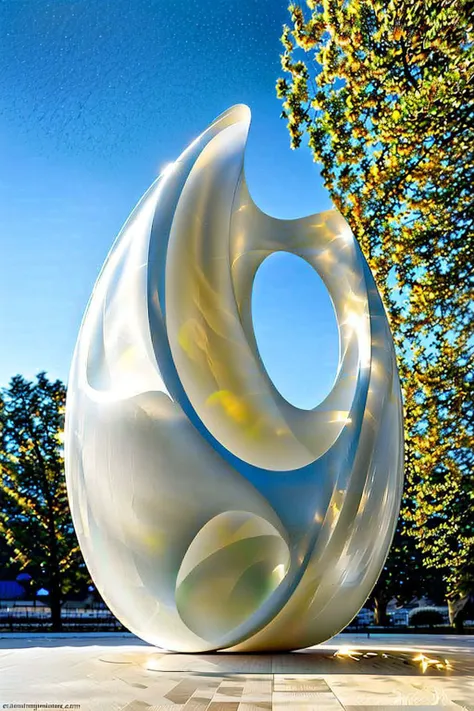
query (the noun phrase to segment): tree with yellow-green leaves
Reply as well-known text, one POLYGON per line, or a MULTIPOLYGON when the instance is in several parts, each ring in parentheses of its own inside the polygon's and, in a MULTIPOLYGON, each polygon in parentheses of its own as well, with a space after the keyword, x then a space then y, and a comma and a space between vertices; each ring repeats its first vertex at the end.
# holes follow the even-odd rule
POLYGON ((65 594, 87 582, 88 577, 74 531, 68 504, 64 473, 63 444, 64 411, 66 391, 63 383, 59 381, 50 382, 44 373, 40 373, 33 383, 18 375, 13 377, 8 388, 3 389, 0 400, 0 535, 14 565, 30 574, 36 588, 43 587, 47 589, 53 630, 61 630, 61 607, 65 594))
POLYGON ((414 536, 425 567, 442 571, 452 616, 460 622, 474 588, 473 356, 474 210, 474 92, 473 3, 466 0, 326 0, 322 3, 308 0, 305 6, 293 4, 289 7, 291 22, 283 31, 282 67, 286 75, 276 83, 294 149, 306 139, 335 205, 348 220, 374 275, 388 313, 395 341, 405 403, 406 479, 402 520, 403 535, 414 536))

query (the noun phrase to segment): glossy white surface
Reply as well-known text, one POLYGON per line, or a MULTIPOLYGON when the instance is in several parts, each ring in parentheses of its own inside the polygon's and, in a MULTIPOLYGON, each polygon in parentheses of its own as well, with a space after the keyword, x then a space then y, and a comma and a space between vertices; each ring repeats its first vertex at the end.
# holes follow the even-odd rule
POLYGON ((155 182, 129 218, 110 253, 94 288, 78 339, 69 381, 66 434, 66 473, 74 523, 87 565, 102 596, 123 623, 148 642, 171 649, 191 652, 236 646, 240 650, 292 649, 324 641, 346 626, 366 599, 383 565, 396 522, 402 487, 403 436, 401 399, 392 341, 385 313, 369 270, 344 219, 335 210, 288 222, 265 215, 253 204, 244 179, 243 162, 251 112, 237 105, 218 118, 155 182), (269 379, 258 354, 250 313, 253 277, 267 255, 282 249, 304 258, 324 280, 333 302, 340 333, 340 361, 337 379, 329 396, 311 412, 297 409, 282 398, 269 379))

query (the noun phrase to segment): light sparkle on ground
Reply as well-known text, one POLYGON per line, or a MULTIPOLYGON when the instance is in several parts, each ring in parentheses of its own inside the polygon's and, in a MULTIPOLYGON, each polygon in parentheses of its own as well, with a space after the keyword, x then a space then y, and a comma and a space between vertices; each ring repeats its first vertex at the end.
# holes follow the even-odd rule
POLYGON ((151 647, 131 635, 5 635, 0 635, 0 709, 5 704, 56 704, 79 704, 80 711, 165 711, 184 709, 188 711, 265 711, 285 709, 333 711, 382 711, 402 707, 407 711, 421 711, 431 709, 474 711, 474 637, 440 636, 375 635, 369 639, 364 635, 342 635, 321 646, 287 654, 176 654, 151 647))

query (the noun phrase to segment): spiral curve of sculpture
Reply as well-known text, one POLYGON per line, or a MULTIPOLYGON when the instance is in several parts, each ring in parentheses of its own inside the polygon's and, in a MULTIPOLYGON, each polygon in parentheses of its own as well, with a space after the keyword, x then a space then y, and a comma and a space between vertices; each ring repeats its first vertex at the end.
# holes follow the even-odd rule
MULTIPOLYGON (((334 210, 295 220, 280 220, 266 215, 254 205, 242 171, 251 111, 239 104, 218 117, 152 185, 124 225, 98 277, 80 329, 70 375, 66 417, 66 475, 73 519, 84 558, 100 594, 126 627, 153 645, 184 652, 232 648, 238 651, 296 649, 326 640, 346 626, 363 605, 383 567, 396 524, 402 488, 403 433, 401 398, 393 345, 386 315, 369 269, 345 220, 334 210), (252 285, 257 269, 266 257, 281 250, 300 256, 318 272, 331 296, 339 328, 340 360, 334 386, 324 401, 311 411, 300 410, 283 399, 269 378, 258 352, 251 316, 252 285)), ((318 329, 318 315, 315 307, 313 328, 318 329)))

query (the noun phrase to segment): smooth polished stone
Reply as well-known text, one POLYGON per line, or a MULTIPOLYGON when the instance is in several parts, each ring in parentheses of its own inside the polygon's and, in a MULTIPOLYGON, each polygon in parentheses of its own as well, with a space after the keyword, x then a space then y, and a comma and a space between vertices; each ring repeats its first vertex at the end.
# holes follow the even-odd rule
MULTIPOLYGON (((294 220, 282 220, 263 213, 253 201, 245 181, 244 156, 250 124, 250 109, 240 104, 221 114, 155 181, 130 216, 109 253, 91 295, 79 333, 68 383, 65 436, 65 471, 72 516, 82 553, 97 590, 121 623, 149 643, 182 653, 200 653, 231 648, 240 652, 273 652, 297 649, 328 640, 353 620, 375 585, 386 559, 398 518, 403 482, 403 412, 395 352, 386 313, 369 267, 344 217, 335 209, 294 220), (296 408, 280 393, 261 357, 252 311, 254 280, 265 259, 284 251, 323 283, 327 300, 332 302, 339 338, 339 361, 333 386, 323 401, 310 410, 296 408)), ((311 316, 308 328, 319 332, 319 300, 307 297, 311 316)))

